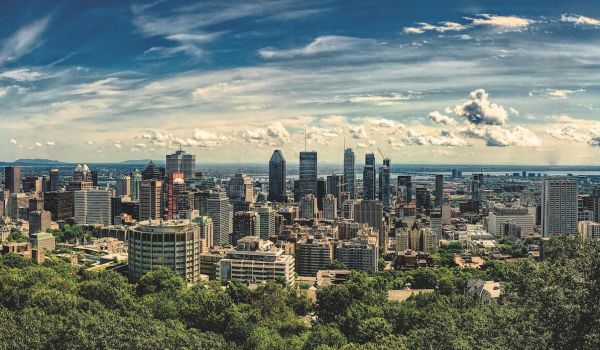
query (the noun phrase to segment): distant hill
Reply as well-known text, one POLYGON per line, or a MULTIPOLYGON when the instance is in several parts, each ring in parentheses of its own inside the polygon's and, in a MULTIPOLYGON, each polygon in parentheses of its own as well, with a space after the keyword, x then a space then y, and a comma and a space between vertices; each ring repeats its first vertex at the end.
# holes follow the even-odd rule
POLYGON ((17 159, 11 164, 20 165, 54 165, 69 164, 67 163, 55 160, 43 159, 17 159))
POLYGON ((132 164, 147 164, 152 160, 150 159, 143 159, 139 160, 128 160, 117 163, 120 164, 125 164, 123 165, 132 164))

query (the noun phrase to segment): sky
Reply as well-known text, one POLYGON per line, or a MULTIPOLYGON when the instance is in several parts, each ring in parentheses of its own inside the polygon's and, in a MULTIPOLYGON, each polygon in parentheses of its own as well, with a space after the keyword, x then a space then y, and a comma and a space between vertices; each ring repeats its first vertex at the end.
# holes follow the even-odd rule
POLYGON ((296 163, 306 135, 306 149, 318 151, 319 162, 342 163, 344 146, 353 148, 360 164, 366 152, 374 152, 381 162, 379 150, 397 164, 495 164, 600 165, 600 4, 596 1, 327 1, 150 1, 0 1, 0 160, 11 161, 20 158, 46 158, 72 162, 107 162, 134 159, 160 159, 180 147, 197 156, 197 163, 267 162, 274 148, 280 148, 289 163, 296 163))

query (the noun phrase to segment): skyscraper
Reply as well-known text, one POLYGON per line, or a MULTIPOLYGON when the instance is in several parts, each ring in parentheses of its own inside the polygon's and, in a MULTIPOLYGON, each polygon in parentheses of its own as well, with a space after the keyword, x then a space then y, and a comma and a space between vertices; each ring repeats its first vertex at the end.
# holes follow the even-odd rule
POLYGON ((484 183, 483 174, 481 173, 474 173, 473 175, 472 173, 472 178, 471 189, 472 199, 474 202, 481 203, 483 200, 483 181, 484 183))
POLYGON ((238 173, 230 179, 228 191, 228 195, 232 203, 254 203, 254 197, 253 184, 251 179, 246 174, 238 173))
POLYGON ((374 200, 376 197, 376 184, 375 161, 375 157, 373 153, 366 153, 365 156, 365 164, 363 172, 363 199, 368 200, 374 200))
POLYGON ((338 206, 337 202, 337 198, 332 194, 327 194, 323 199, 323 217, 326 219, 332 220, 337 218, 338 206))
POLYGON ((371 200, 363 200, 354 204, 354 221, 358 223, 364 223, 377 230, 379 234, 379 247, 386 247, 387 239, 387 232, 384 225, 383 218, 383 206, 379 201, 371 200))
POLYGON ((253 211, 239 211, 234 214, 233 221, 233 226, 232 243, 234 246, 237 244, 237 240, 244 237, 252 235, 259 237, 259 223, 260 221, 258 213, 253 211))
POLYGON ((259 217, 259 237, 264 240, 268 240, 272 236, 275 234, 275 213, 271 207, 258 207, 257 210, 259 217))
POLYGON ((327 176, 327 180, 326 191, 327 194, 332 194, 336 198, 336 202, 338 206, 336 209, 341 209, 341 205, 342 201, 341 194, 343 192, 344 184, 344 180, 343 175, 333 174, 327 176))
POLYGON ((438 173, 435 177, 435 206, 440 208, 443 204, 443 182, 444 184, 443 175, 438 173))
POLYGON ((178 211, 177 204, 177 198, 180 192, 185 191, 186 187, 185 182, 183 178, 184 174, 180 172, 174 172, 168 173, 167 180, 167 192, 166 205, 167 209, 166 214, 167 219, 176 219, 178 211))
POLYGON ((4 168, 5 180, 5 189, 8 190, 12 193, 21 193, 21 170, 19 166, 9 166, 4 168))
POLYGON ((232 220, 230 220, 230 202, 225 192, 221 191, 212 191, 209 195, 207 202, 207 215, 213 220, 213 226, 214 244, 222 246, 230 243, 231 226, 232 220))
POLYGON ((300 196, 303 197, 308 193, 317 194, 317 152, 311 151, 309 152, 305 151, 300 153, 299 158, 299 169, 300 191, 300 196))
POLYGON ((275 150, 269 162, 269 185, 268 200, 275 202, 287 202, 286 187, 286 162, 281 151, 279 150, 275 150))
POLYGON ((50 170, 49 174, 50 178, 50 182, 49 191, 52 192, 56 192, 59 190, 60 182, 60 174, 59 169, 54 168, 50 170))
POLYGON ((399 195, 402 195, 404 199, 404 203, 406 204, 411 203, 412 199, 412 185, 411 176, 409 175, 402 175, 397 177, 397 184, 399 195))
POLYGON ((350 199, 355 199, 356 195, 356 186, 355 163, 355 154, 351 148, 347 148, 344 152, 344 178, 345 180, 344 191, 349 193, 350 199))
POLYGON ((162 195, 162 190, 163 184, 161 180, 149 179, 151 180, 143 180, 140 185, 140 221, 161 219, 162 195))
POLYGON ((390 175, 391 170, 390 169, 391 162, 389 158, 385 158, 383 161, 383 166, 379 170, 379 199, 382 203, 384 211, 389 211, 390 205, 391 190, 390 175))
POLYGON ((86 190, 76 191, 74 193, 74 219, 77 224, 88 225, 94 225, 98 224, 105 225, 110 225, 112 222, 111 203, 112 191, 107 189, 91 188, 86 190))
POLYGON ((142 174, 136 169, 132 172, 131 177, 131 199, 134 201, 139 201, 140 197, 140 187, 142 179, 142 174))
POLYGON ((312 219, 316 218, 318 213, 317 200, 316 196, 311 193, 309 193, 302 198, 300 202, 300 217, 304 219, 312 219))
POLYGON ((166 171, 168 175, 168 173, 179 172, 184 174, 184 178, 193 178, 195 174, 195 155, 188 154, 184 151, 180 149, 173 154, 166 155, 166 171))
POLYGON ((142 174, 142 179, 145 180, 155 179, 156 180, 162 180, 165 174, 164 169, 165 168, 160 168, 156 166, 155 162, 151 160, 143 171, 142 174))
POLYGON ((541 215, 542 233, 544 237, 551 237, 559 235, 573 234, 577 232, 578 216, 578 200, 577 202, 578 191, 577 182, 566 177, 554 177, 542 181, 542 192, 541 215))
POLYGON ((119 197, 126 196, 130 196, 131 194, 131 177, 126 175, 121 175, 117 177, 116 182, 115 189, 116 187, 116 195, 119 197))

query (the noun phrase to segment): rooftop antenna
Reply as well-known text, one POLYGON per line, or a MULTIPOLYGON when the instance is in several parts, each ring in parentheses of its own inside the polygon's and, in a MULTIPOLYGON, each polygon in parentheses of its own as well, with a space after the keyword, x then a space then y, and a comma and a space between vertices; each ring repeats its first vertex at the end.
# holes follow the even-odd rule
POLYGON ((306 153, 307 150, 307 139, 306 128, 304 128, 304 147, 306 153))
POLYGON ((343 140, 344 152, 346 148, 345 137, 345 132, 343 136, 343 140))

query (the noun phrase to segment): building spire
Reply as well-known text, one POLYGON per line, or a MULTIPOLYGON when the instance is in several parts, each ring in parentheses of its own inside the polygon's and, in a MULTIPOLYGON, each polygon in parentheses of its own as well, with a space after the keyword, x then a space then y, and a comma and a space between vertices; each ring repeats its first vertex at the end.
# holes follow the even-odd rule
POLYGON ((304 147, 306 153, 307 150, 307 137, 306 128, 304 128, 304 147))

